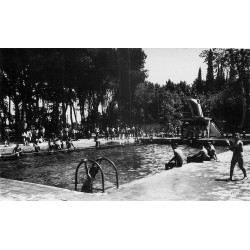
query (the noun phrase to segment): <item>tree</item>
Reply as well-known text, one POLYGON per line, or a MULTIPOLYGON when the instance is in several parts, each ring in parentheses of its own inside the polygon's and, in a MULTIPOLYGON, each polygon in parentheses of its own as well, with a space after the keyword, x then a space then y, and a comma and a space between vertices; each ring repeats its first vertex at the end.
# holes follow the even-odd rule
MULTIPOLYGON (((118 104, 119 104, 121 119, 126 123, 130 123, 130 118, 131 112, 130 112, 133 108, 132 106, 135 98, 134 94, 136 89, 139 84, 144 82, 146 78, 146 72, 144 69, 144 67, 146 56, 142 49, 117 49, 118 62, 118 66, 119 86, 118 104)), ((131 117, 132 124, 135 118, 135 116, 131 117)))
POLYGON ((201 55, 210 66, 208 68, 212 69, 212 65, 217 71, 217 76, 214 82, 214 91, 217 90, 211 94, 207 96, 207 101, 210 103, 215 114, 221 118, 227 120, 229 124, 233 125, 235 128, 248 131, 250 130, 250 113, 249 74, 248 76, 249 66, 248 57, 250 53, 250 50, 246 49, 214 49, 212 50, 207 50, 203 51, 201 55), (220 104, 221 105, 220 109, 215 108, 220 104), (224 76, 226 72, 227 77, 224 76))
POLYGON ((207 64, 208 64, 206 80, 206 87, 207 91, 209 91, 213 93, 214 91, 214 79, 213 62, 213 53, 211 49, 210 49, 208 53, 207 64))
POLYGON ((198 76, 195 80, 193 84, 193 88, 195 88, 197 92, 197 93, 201 94, 205 92, 205 84, 203 80, 202 79, 202 73, 201 68, 199 68, 198 75, 198 76))

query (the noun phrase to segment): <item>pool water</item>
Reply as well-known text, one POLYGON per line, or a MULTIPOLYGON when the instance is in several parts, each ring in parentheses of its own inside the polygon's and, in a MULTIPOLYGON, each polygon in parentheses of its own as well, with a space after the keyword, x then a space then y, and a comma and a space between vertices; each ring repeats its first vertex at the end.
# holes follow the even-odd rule
MULTIPOLYGON (((86 158, 95 160, 99 157, 104 157, 109 159, 114 162, 118 170, 119 176, 119 185, 124 184, 143 177, 164 171, 165 162, 169 161, 173 156, 171 145, 161 145, 151 144, 149 145, 141 145, 121 147, 98 150, 92 149, 87 149, 83 151, 65 153, 61 153, 45 156, 34 156, 12 161, 5 161, 0 162, 0 177, 29 182, 52 186, 74 190, 75 178, 75 170, 80 161, 86 158)), ((104 172, 105 180, 105 187, 114 187, 116 182, 115 174, 113 168, 104 161, 101 165, 104 172)), ((198 152, 199 149, 195 148, 191 148, 185 145, 181 145, 180 148, 182 149, 185 156, 198 152)), ((79 169, 78 189, 80 189, 82 183, 86 176, 83 166, 79 169)), ((101 187, 101 175, 99 172, 94 183, 94 187, 99 188, 101 187)), ((217 153, 226 151, 226 148, 220 147, 216 147, 217 153)))

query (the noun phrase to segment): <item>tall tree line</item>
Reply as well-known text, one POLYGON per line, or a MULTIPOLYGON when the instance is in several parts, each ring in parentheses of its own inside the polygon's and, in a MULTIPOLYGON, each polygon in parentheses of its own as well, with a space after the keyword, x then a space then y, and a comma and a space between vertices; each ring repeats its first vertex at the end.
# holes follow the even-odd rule
POLYGON ((144 67, 146 56, 142 49, 98 49, 0 49, 0 110, 1 128, 2 132, 8 123, 15 131, 19 138, 25 124, 29 126, 43 126, 56 133, 61 127, 67 126, 67 121, 66 110, 70 110, 70 119, 72 124, 73 118, 81 125, 83 130, 92 129, 94 126, 110 124, 119 122, 132 123, 132 104, 136 87, 146 79, 146 71, 144 67), (80 110, 80 121, 77 120, 76 111, 74 103, 78 104, 77 108, 80 110), (14 106, 14 113, 9 109, 11 102, 14 106))
POLYGON ((76 125, 80 124, 83 131, 91 130, 96 126, 114 126, 118 124, 126 124, 130 125, 137 124, 159 123, 165 126, 170 123, 175 126, 179 125, 184 111, 188 111, 187 98, 199 98, 206 114, 214 119, 226 122, 226 129, 233 131, 237 129, 250 131, 250 96, 249 63, 250 50, 244 49, 209 49, 202 52, 201 56, 207 64, 206 80, 202 79, 201 67, 199 68, 197 77, 191 86, 185 82, 173 83, 170 79, 162 86, 156 83, 146 81, 147 73, 144 67, 146 56, 142 49, 108 49, 0 49, 0 132, 4 130, 8 121, 19 137, 25 125, 44 126, 48 131, 55 132, 76 120, 76 125), (14 114, 9 107, 10 101, 14 106, 14 114), (76 116, 77 108, 80 113, 80 119, 76 116), (66 110, 70 110, 68 120, 66 110))
POLYGON ((201 100, 206 111, 209 111, 210 115, 216 119, 224 121, 226 126, 226 130, 236 131, 237 130, 246 131, 250 132, 250 58, 250 49, 210 49, 202 51, 201 56, 207 64, 207 73, 205 81, 201 80, 199 74, 193 85, 193 90, 201 100))

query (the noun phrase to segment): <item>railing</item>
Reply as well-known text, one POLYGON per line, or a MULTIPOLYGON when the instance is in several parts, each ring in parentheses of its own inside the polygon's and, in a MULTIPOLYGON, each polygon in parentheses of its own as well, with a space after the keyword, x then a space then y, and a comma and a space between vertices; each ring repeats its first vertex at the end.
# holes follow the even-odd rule
POLYGON ((86 159, 82 160, 78 165, 76 169, 75 176, 75 191, 79 191, 77 190, 78 180, 78 173, 79 169, 82 165, 84 163, 86 175, 87 175, 87 180, 90 182, 88 183, 90 192, 92 193, 93 188, 93 184, 94 178, 90 173, 96 165, 98 167, 98 171, 97 172, 100 170, 102 178, 102 189, 96 189, 95 187, 95 190, 101 190, 104 194, 105 190, 105 186, 104 175, 101 165, 100 167, 102 161, 106 161, 111 164, 116 174, 116 187, 119 188, 119 184, 118 173, 117 169, 114 163, 110 160, 106 158, 102 157, 101 157, 96 160, 88 159, 86 159), (92 165, 89 169, 88 164, 88 163, 92 163, 92 165))
MULTIPOLYGON (((89 169, 90 170, 87 165, 88 162, 92 163, 92 167, 94 167, 94 165, 98 165, 97 166, 101 173, 102 179, 102 192, 105 192, 104 180, 104 176, 103 171, 100 165, 100 164, 95 161, 91 159, 85 159, 81 161, 78 165, 76 169, 75 176, 75 191, 77 191, 78 179, 78 171, 80 167, 83 163, 85 164, 85 168, 86 174, 88 178, 92 178, 91 177, 89 173, 89 169)), ((91 187, 91 193, 92 191, 92 185, 91 187)))
POLYGON ((116 175, 116 185, 118 189, 119 187, 118 172, 116 167, 114 163, 110 160, 106 158, 102 157, 99 158, 95 161, 98 162, 101 166, 101 163, 103 160, 109 162, 111 164, 115 171, 116 175))

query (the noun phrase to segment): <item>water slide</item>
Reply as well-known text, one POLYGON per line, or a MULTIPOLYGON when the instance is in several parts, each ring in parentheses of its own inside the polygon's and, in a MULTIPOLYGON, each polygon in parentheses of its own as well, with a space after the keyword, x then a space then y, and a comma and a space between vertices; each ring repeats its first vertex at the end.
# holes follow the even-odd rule
MULTIPOLYGON (((189 99, 188 102, 192 115, 192 117, 204 117, 203 114, 200 102, 198 100, 194 99, 189 99)), ((210 124, 210 137, 214 137, 218 138, 222 137, 222 134, 220 130, 215 124, 215 123, 211 121, 210 124)))
POLYGON ((203 114, 200 103, 198 100, 194 99, 189 99, 188 102, 192 115, 192 117, 204 117, 203 114))
POLYGON ((214 137, 218 138, 222 137, 222 134, 220 130, 215 124, 214 122, 211 122, 210 127, 210 137, 214 137))

